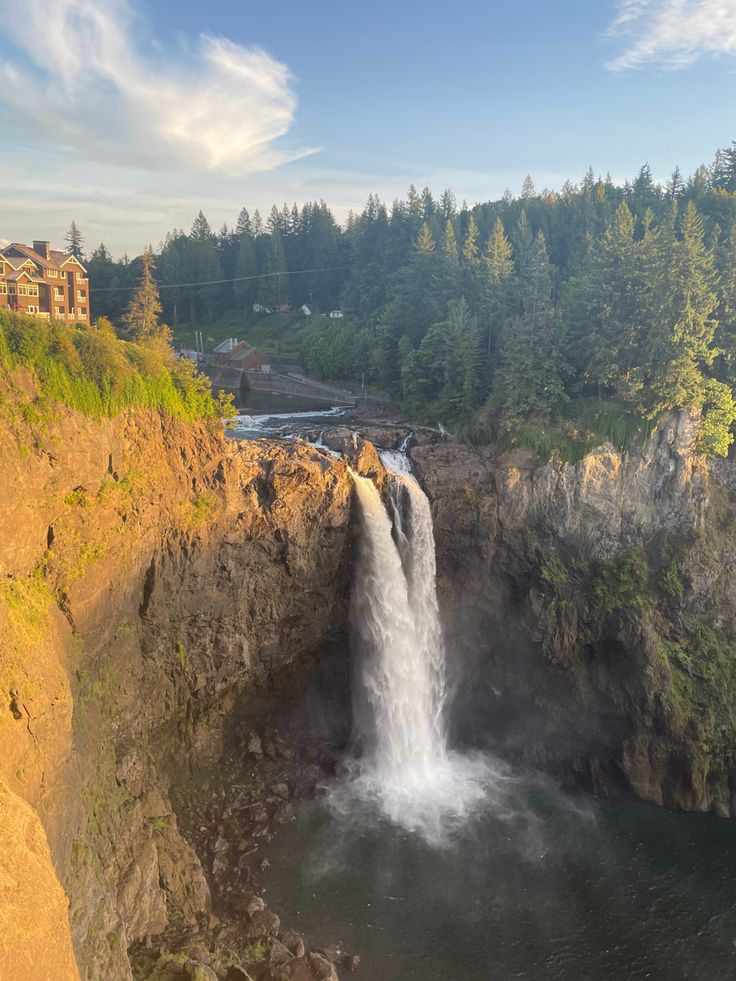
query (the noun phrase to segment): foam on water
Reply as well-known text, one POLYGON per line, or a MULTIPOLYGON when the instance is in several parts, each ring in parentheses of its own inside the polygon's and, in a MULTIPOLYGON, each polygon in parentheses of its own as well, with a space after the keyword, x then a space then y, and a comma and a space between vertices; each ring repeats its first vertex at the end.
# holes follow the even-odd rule
POLYGON ((281 432, 293 421, 303 420, 307 422, 313 419, 338 417, 344 414, 348 409, 343 406, 336 406, 326 410, 278 413, 259 415, 241 414, 235 417, 231 430, 234 434, 248 433, 261 433, 266 435, 272 432, 281 432))

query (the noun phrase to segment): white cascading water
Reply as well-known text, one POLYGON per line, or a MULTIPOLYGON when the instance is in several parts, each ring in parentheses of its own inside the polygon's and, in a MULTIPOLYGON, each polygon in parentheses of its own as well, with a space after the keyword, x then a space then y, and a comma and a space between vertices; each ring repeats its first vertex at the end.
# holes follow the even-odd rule
POLYGON ((463 818, 485 795, 484 785, 489 775, 485 762, 448 751, 444 720, 446 692, 444 651, 435 586, 435 548, 430 505, 402 453, 380 454, 391 474, 390 515, 373 481, 353 473, 361 520, 360 554, 352 596, 352 625, 357 658, 354 685, 354 734, 363 751, 352 786, 376 801, 391 820, 435 839, 440 836, 448 820, 463 818))

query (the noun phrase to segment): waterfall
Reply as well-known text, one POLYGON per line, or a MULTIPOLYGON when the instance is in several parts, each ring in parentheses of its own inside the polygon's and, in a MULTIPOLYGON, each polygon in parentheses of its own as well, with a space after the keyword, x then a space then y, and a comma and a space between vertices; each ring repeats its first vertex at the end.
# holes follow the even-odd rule
POLYGON ((373 481, 353 473, 361 521, 360 550, 352 596, 351 613, 354 653, 354 736, 362 751, 352 783, 378 803, 384 814, 395 822, 435 838, 448 818, 461 817, 484 797, 484 764, 448 750, 444 719, 446 696, 445 657, 435 585, 435 546, 430 506, 403 453, 381 453, 383 462, 391 471, 388 509, 373 481))

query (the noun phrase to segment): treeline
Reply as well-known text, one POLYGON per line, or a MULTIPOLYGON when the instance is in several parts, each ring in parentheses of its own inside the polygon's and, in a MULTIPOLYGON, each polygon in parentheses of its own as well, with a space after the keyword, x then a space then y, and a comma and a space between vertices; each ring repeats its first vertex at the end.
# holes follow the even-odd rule
MULTIPOLYGON (((271 308, 308 302, 317 310, 344 307, 345 321, 312 319, 306 327, 293 322, 292 332, 310 371, 323 376, 364 379, 394 394, 413 413, 454 423, 479 438, 561 427, 570 431, 581 418, 613 417, 651 420, 670 408, 696 407, 705 411, 701 445, 710 452, 726 452, 734 415, 733 389, 736 377, 736 143, 685 180, 676 169, 665 186, 657 185, 645 164, 633 181, 618 185, 589 171, 579 185, 538 193, 528 178, 520 196, 460 209, 448 190, 437 201, 427 188, 387 207, 375 196, 340 229, 324 203, 272 210, 266 221, 242 211, 235 229, 213 234, 201 213, 189 234, 171 233, 156 257, 159 283, 207 282, 212 285, 163 290, 164 315, 173 326, 185 319, 204 323, 236 310, 248 317, 255 301, 271 308)), ((138 280, 135 264, 113 263, 102 247, 88 260, 96 310, 118 318, 128 296, 94 291, 101 286, 138 280)))

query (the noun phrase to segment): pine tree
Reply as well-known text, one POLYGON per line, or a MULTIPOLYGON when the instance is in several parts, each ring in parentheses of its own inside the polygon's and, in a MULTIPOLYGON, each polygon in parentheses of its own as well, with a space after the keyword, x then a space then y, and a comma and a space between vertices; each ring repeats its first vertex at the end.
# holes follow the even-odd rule
POLYGON ((554 414, 566 399, 565 381, 570 369, 565 357, 565 340, 562 326, 555 314, 552 298, 552 278, 544 236, 540 231, 534 241, 521 289, 521 314, 512 324, 504 339, 499 374, 499 384, 502 394, 503 415, 509 424, 531 418, 545 420, 554 414))
POLYGON ((243 207, 239 213, 236 225, 236 234, 241 235, 246 234, 252 236, 253 230, 250 216, 247 208, 243 207))
POLYGON ((720 378, 732 386, 736 386, 736 222, 733 222, 728 238, 718 250, 719 286, 718 292, 719 302, 717 317, 719 324, 717 336, 717 343, 720 350, 720 378))
POLYGON ((414 246, 415 252, 421 255, 430 255, 434 253, 435 249, 435 243, 428 224, 424 222, 421 227, 419 235, 414 246))
POLYGON ((271 233, 262 272, 265 276, 259 281, 258 294, 259 302, 271 310, 276 310, 288 300, 287 281, 285 274, 287 270, 286 260, 282 237, 279 231, 275 230, 271 233))
POLYGON ((717 323, 715 316, 718 300, 715 290, 714 255, 705 247, 703 221, 694 204, 690 200, 680 222, 680 236, 668 236, 660 240, 660 263, 654 271, 652 289, 660 298, 657 316, 652 319, 644 360, 646 375, 645 406, 650 417, 654 418, 668 409, 703 405, 706 380, 703 371, 712 365, 718 352, 714 342, 717 323))
POLYGON ((531 199, 535 196, 536 192, 534 183, 530 175, 527 175, 523 182, 521 196, 524 201, 527 201, 531 199))
POLYGON ((479 264, 479 232, 477 224, 473 215, 471 215, 469 220, 463 245, 463 259, 466 265, 475 269, 479 264))
POLYGON ((447 219, 445 226, 442 250, 443 263, 448 267, 454 269, 459 267, 459 257, 457 241, 454 226, 451 220, 447 219))
POLYGON ((455 218, 457 211, 457 206, 454 193, 449 189, 445 189, 441 195, 439 209, 440 216, 446 221, 455 218))
POLYGON ((671 200, 678 200, 682 195, 685 189, 685 185, 678 166, 676 166, 669 179, 665 188, 666 196, 671 200))
POLYGON ((493 371, 500 340, 509 315, 511 299, 510 285, 514 267, 511 244, 507 236, 501 219, 497 217, 493 226, 484 252, 481 285, 481 306, 484 324, 485 338, 486 371, 488 375, 493 371))
POLYGON ((65 236, 66 248, 66 252, 80 261, 82 261, 84 256, 83 249, 83 238, 74 220, 73 219, 70 226, 65 236))
POLYGON ((164 325, 159 325, 159 317, 162 311, 159 293, 154 277, 155 262, 151 250, 145 249, 142 258, 142 271, 140 283, 123 317, 123 321, 137 341, 144 341, 161 337, 169 340, 170 334, 169 329, 164 325))

